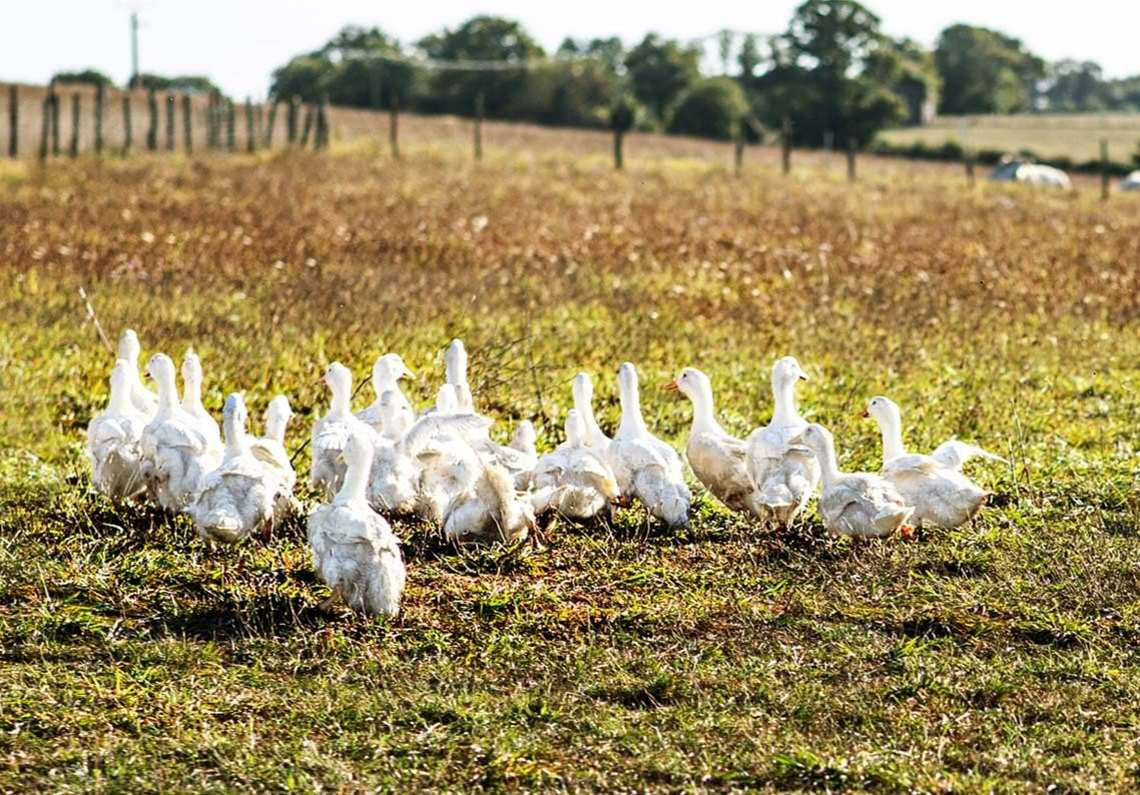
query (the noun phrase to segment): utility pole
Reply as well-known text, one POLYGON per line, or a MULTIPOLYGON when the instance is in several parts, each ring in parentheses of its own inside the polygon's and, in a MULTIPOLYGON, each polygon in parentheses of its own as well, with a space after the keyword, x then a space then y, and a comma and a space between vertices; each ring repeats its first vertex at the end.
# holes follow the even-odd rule
POLYGON ((133 88, 136 87, 140 77, 139 66, 138 41, 138 15, 137 11, 132 10, 130 15, 131 37, 132 75, 130 83, 128 85, 133 88))

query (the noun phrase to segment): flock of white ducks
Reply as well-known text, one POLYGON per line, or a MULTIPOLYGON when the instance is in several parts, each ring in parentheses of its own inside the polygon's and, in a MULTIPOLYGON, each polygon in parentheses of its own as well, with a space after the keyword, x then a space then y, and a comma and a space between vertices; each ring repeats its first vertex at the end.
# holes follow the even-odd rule
MULTIPOLYGON (((677 450, 651 432, 642 416, 638 370, 628 362, 617 371, 622 416, 612 439, 603 432, 594 414, 592 379, 582 372, 572 382, 573 406, 565 420, 565 442, 541 457, 536 452, 536 432, 530 421, 519 422, 509 445, 496 444, 488 435, 493 421, 477 412, 467 376, 467 351, 456 339, 445 352, 445 377, 434 406, 417 416, 399 381, 415 376, 397 353, 379 357, 371 373, 375 400, 361 412, 352 412, 353 378, 347 367, 333 362, 323 377, 331 395, 329 409, 312 427, 310 483, 324 501, 308 515, 307 530, 315 568, 335 599, 368 614, 396 614, 405 577, 398 539, 384 516, 415 516, 438 527, 454 542, 525 539, 543 514, 554 513, 579 522, 610 515, 615 505, 636 500, 671 529, 688 526, 692 497, 677 450)), ((972 445, 951 440, 927 456, 905 452, 899 406, 883 396, 872 399, 866 413, 879 423, 884 440, 881 473, 840 473, 833 437, 823 426, 807 423, 796 409, 795 388, 807 375, 794 357, 777 360, 772 373, 774 408, 771 421, 743 440, 728 434, 717 419, 711 381, 702 371, 687 367, 665 388, 680 391, 694 406, 686 454, 695 477, 721 504, 770 526, 788 527, 820 487, 819 513, 831 534, 880 537, 921 523, 953 529, 978 513, 988 495, 960 471, 971 457, 1005 460, 972 445)), ((268 405, 262 438, 248 433, 248 408, 238 392, 226 397, 221 430, 202 402, 203 368, 192 349, 183 357, 181 400, 173 360, 159 352, 146 365, 158 394, 144 386, 137 367, 141 344, 131 330, 121 337, 106 410, 90 421, 87 443, 94 487, 116 500, 149 499, 167 510, 189 514, 203 539, 224 545, 240 542, 301 509, 293 494, 296 476, 284 443, 292 413, 287 397, 277 396, 268 405)))

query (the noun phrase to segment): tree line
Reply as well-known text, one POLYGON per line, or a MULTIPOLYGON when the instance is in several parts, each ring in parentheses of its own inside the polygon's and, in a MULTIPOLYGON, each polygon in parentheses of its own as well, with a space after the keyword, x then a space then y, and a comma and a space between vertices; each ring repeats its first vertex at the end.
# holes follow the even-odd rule
MULTIPOLYGON (((411 43, 400 42, 377 27, 347 26, 319 49, 295 56, 272 73, 270 97, 277 100, 329 101, 343 106, 472 115, 477 104, 488 117, 566 126, 599 127, 614 126, 727 139, 742 133, 754 138, 767 130, 790 130, 798 145, 865 146, 884 127, 925 121, 936 111, 947 114, 1140 110, 1140 77, 1109 81, 1095 62, 1067 60, 1051 64, 1031 52, 1020 40, 986 28, 959 24, 942 31, 933 50, 883 33, 880 18, 856 0, 806 0, 795 11, 785 31, 769 36, 724 32, 712 38, 716 52, 706 52, 710 39, 689 43, 650 34, 631 46, 616 37, 564 41, 550 54, 516 21, 484 14, 411 43), (712 60, 718 69, 702 69, 712 60)), ((132 79, 133 86, 164 91, 217 92, 207 77, 167 77, 145 74, 132 79)), ((94 82, 107 78, 91 71, 56 75, 59 81, 94 82)))

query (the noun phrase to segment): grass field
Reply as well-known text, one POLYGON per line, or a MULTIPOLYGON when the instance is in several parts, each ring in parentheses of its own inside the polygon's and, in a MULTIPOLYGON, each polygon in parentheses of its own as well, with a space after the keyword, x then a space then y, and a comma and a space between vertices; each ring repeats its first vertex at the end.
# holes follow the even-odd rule
POLYGON ((1100 159, 1100 142, 1107 139, 1111 160, 1127 163, 1140 149, 1140 114, 1067 114, 1063 115, 1038 115, 941 117, 928 126, 892 130, 881 133, 880 139, 894 145, 921 143, 934 147, 952 141, 975 150, 990 150, 1016 152, 1027 149, 1044 158, 1068 158, 1076 162, 1094 161, 1100 159))
POLYGON ((1140 204, 984 186, 968 192, 956 170, 869 160, 856 187, 835 170, 804 168, 786 180, 763 158, 739 181, 701 158, 635 160, 624 175, 610 171, 604 155, 495 150, 477 167, 459 146, 411 148, 397 164, 363 146, 329 153, 75 163, 43 171, 19 165, 0 174, 0 653, 0 791, 527 789, 1128 792, 1140 787, 1140 397, 1140 204), (218 411, 227 391, 243 390, 256 416, 276 391, 288 393, 298 414, 288 445, 298 451, 326 400, 317 377, 336 358, 363 378, 377 353, 398 349, 418 375, 410 394, 423 406, 440 382, 442 349, 455 334, 467 341, 477 402, 506 429, 519 417, 536 418, 542 448, 557 443, 574 372, 596 375, 604 427, 616 423, 615 368, 627 358, 641 367, 649 425, 680 445, 689 407, 654 387, 691 363, 711 374, 726 427, 742 435, 769 417, 768 373, 774 357, 794 352, 814 378, 799 392, 806 415, 834 429, 845 468, 874 467, 880 449, 873 426, 857 416, 874 393, 901 402, 909 441, 922 450, 956 434, 1007 455, 1013 464, 975 470, 995 496, 985 514, 964 529, 860 544, 827 538, 814 511, 787 535, 760 531, 698 495, 693 529, 671 534, 631 508, 611 526, 552 526, 539 545, 455 552, 421 526, 399 526, 410 578, 402 615, 389 623, 323 612, 300 523, 238 548, 207 551, 185 519, 113 505, 89 491, 81 454, 84 425, 105 399, 110 360, 77 295, 84 288, 109 336, 134 326, 148 353, 197 347, 206 366, 208 406, 218 411))

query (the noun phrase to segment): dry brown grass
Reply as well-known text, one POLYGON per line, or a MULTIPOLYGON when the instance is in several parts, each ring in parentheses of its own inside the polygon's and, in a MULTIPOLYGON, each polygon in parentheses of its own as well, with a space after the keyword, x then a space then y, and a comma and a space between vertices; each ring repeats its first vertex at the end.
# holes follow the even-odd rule
POLYGON ((565 789, 631 790, 1129 791, 1137 785, 1140 688, 1140 515, 1135 476, 1140 438, 1140 221, 1135 204, 985 185, 968 191, 956 170, 871 160, 857 186, 826 164, 781 177, 770 154, 758 152, 739 181, 718 161, 724 147, 677 159, 636 158, 618 175, 587 134, 497 129, 484 164, 471 164, 461 126, 452 145, 413 146, 399 163, 371 141, 343 142, 331 152, 111 160, 20 166, 0 186, 0 640, 0 790, 565 789), (712 375, 725 425, 741 435, 768 417, 767 371, 774 356, 795 352, 815 378, 800 393, 807 414, 835 429, 845 467, 875 467, 879 442, 857 412, 873 393, 891 393, 905 408, 908 437, 919 450, 957 434, 1005 453, 1015 464, 976 471, 995 499, 979 520, 958 531, 861 545, 827 539, 813 514, 791 534, 766 533, 699 498, 692 531, 671 535, 632 509, 610 526, 551 528, 543 548, 454 553, 417 526, 399 526, 410 571, 403 616, 389 624, 323 614, 300 527, 285 527, 273 541, 208 553, 183 520, 112 505, 90 493, 79 452, 84 424, 105 398, 109 362, 76 297, 84 286, 111 334, 133 325, 149 351, 198 347, 206 364, 208 407, 240 388, 257 413, 273 393, 287 391, 300 415, 287 443, 298 451, 327 398, 315 382, 328 361, 339 358, 362 377, 378 352, 399 349, 420 377, 408 389, 422 406, 438 385, 440 351, 454 334, 468 341, 478 405, 504 422, 535 416, 546 448, 558 440, 574 371, 595 373, 603 425, 617 420, 613 372, 627 358, 642 370, 647 420, 660 435, 681 443, 689 408, 653 387, 691 363, 712 375))

